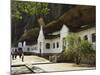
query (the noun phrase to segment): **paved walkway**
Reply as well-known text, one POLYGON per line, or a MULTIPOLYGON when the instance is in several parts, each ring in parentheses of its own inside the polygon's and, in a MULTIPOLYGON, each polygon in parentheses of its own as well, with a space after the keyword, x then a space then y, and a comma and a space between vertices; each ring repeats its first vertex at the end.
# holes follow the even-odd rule
POLYGON ((50 72, 59 71, 66 71, 79 70, 91 70, 92 68, 92 70, 96 68, 94 67, 79 67, 73 63, 52 63, 49 61, 43 58, 36 56, 25 56, 24 61, 25 62, 20 61, 22 60, 18 58, 16 60, 12 60, 12 65, 23 65, 23 64, 30 68, 31 69, 35 67, 36 67, 40 68, 46 72, 50 72), (47 63, 45 64, 42 63, 47 63), (39 64, 36 64, 37 63, 39 64))
MULTIPOLYGON (((93 67, 79 67, 74 65, 76 64, 72 63, 53 63, 51 64, 42 64, 34 65, 34 67, 38 67, 42 69, 47 72, 60 71, 65 71, 78 70, 91 70, 92 68, 92 70, 97 68, 93 67)), ((31 65, 30 68, 32 67, 31 65)))
MULTIPOLYGON (((21 65, 28 64, 41 63, 49 63, 51 62, 47 60, 47 59, 39 57, 40 56, 24 56, 24 62, 21 62, 23 61, 19 58, 18 58, 15 60, 11 60, 11 65, 21 65)), ((19 56, 18 55, 18 57, 19 57, 19 56)))

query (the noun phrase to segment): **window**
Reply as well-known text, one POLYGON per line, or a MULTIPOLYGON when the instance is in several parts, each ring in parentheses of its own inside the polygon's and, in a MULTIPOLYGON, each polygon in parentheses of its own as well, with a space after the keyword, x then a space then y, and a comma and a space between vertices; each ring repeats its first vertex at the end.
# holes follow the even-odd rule
POLYGON ((34 49, 36 50, 38 48, 35 47, 34 49))
POLYGON ((34 50, 34 48, 31 48, 31 50, 34 50))
POLYGON ((57 41, 57 48, 59 48, 59 43, 57 41))
POLYGON ((84 40, 88 40, 88 38, 86 34, 84 37, 84 40))
POLYGON ((46 43, 46 49, 50 49, 50 44, 48 43, 46 43))
POLYGON ((95 42, 96 40, 96 34, 94 32, 92 35, 92 42, 95 42))
POLYGON ((53 48, 55 48, 55 43, 53 43, 53 48))
POLYGON ((27 51, 30 51, 30 48, 27 48, 27 51))

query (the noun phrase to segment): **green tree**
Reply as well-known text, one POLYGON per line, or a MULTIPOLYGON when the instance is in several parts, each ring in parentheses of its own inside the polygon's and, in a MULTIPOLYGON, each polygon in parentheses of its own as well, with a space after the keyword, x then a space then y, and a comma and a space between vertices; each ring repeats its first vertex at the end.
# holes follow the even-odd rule
POLYGON ((68 37, 67 35, 66 41, 68 42, 68 47, 67 52, 66 52, 68 57, 70 58, 68 59, 73 58, 72 60, 74 60, 78 65, 80 62, 81 58, 80 57, 81 53, 80 48, 80 43, 81 39, 75 34, 71 33, 68 37))
POLYGON ((11 0, 11 22, 12 26, 11 24, 12 32, 12 36, 11 34, 12 38, 12 43, 15 45, 17 45, 18 40, 24 32, 25 25, 26 26, 31 26, 35 27, 37 26, 33 24, 36 24, 36 21, 35 21, 37 17, 38 16, 48 14, 49 10, 48 7, 48 3, 36 2, 25 1, 15 0, 11 0))
MULTIPOLYGON (((11 3, 11 7, 12 17, 15 17, 17 19, 22 19, 23 18, 23 14, 26 14, 31 15, 36 14, 34 15, 41 14, 47 14, 49 10, 48 7, 48 3, 34 2, 20 1, 12 0, 11 3)), ((24 15, 24 16, 25 16, 26 15, 24 15)))

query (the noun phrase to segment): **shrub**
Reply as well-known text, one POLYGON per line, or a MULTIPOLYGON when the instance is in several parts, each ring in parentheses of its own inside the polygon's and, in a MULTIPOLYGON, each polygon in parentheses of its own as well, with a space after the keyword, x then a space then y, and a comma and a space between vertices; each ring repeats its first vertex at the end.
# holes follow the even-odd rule
POLYGON ((94 64, 95 64, 95 50, 93 50, 92 44, 89 42, 85 40, 80 39, 80 37, 76 34, 71 33, 71 34, 66 37, 66 41, 68 42, 67 48, 64 50, 63 54, 64 58, 65 58, 70 61, 74 61, 76 64, 80 64, 81 63, 85 60, 87 60, 83 63, 94 64))

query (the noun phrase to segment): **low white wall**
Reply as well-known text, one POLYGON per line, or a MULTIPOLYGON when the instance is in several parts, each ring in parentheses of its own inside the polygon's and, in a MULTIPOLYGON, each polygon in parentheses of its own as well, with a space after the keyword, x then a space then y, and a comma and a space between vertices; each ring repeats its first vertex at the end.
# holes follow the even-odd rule
MULTIPOLYGON (((65 35, 68 35, 68 31, 69 31, 68 28, 64 27, 63 26, 63 30, 61 32, 60 37, 53 39, 44 39, 43 42, 44 40, 43 45, 43 49, 42 53, 61 53, 62 51, 62 39, 67 36, 65 35), (50 49, 46 49, 46 43, 50 43, 50 49), (59 44, 59 48, 57 48, 57 41, 59 44), (55 48, 53 48, 53 43, 55 43, 55 48), (63 32, 67 32, 66 34, 63 32), (66 28, 67 30, 67 31, 65 30, 66 28)), ((83 39, 83 38, 86 34, 88 37, 88 41, 92 43, 93 45, 94 50, 96 47, 96 43, 94 42, 92 42, 92 38, 91 34, 94 33, 96 33, 96 28, 95 27, 91 28, 90 28, 76 33, 83 39)), ((23 47, 24 52, 31 52, 36 53, 40 53, 40 51, 38 45, 39 44, 34 44, 36 45, 30 45, 32 46, 25 45, 27 46, 23 47), (30 50, 29 51, 27 50, 29 47, 30 50)))
POLYGON ((23 51, 26 52, 28 52, 39 53, 39 52, 37 48, 37 44, 31 46, 27 45, 24 47, 23 46, 23 51), (29 51, 28 49, 29 47, 29 51))

